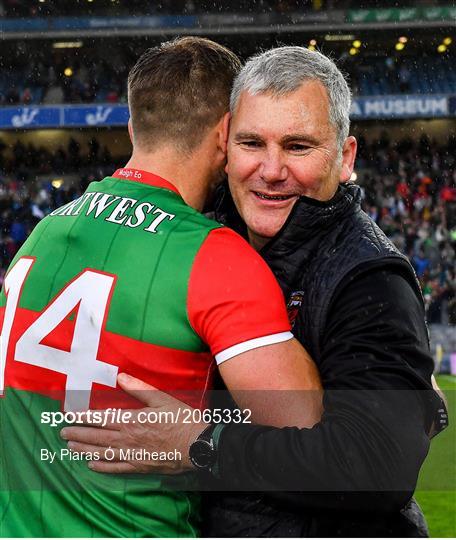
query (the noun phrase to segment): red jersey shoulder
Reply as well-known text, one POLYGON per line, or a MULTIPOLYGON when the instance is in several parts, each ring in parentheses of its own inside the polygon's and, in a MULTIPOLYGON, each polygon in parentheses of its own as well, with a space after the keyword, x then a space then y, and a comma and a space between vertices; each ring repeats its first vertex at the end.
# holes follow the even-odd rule
POLYGON ((243 342, 270 335, 289 331, 290 327, 282 293, 271 271, 263 260, 243 238, 229 228, 220 228, 210 232, 195 258, 189 282, 187 310, 190 323, 199 336, 208 344, 214 355, 228 348, 243 342))

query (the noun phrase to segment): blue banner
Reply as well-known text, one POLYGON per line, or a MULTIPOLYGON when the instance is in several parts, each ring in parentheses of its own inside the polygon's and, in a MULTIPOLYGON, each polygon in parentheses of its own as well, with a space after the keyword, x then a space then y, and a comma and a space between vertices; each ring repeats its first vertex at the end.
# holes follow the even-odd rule
MULTIPOLYGON (((125 126, 129 118, 129 111, 126 104, 74 105, 68 104, 56 106, 36 106, 0 108, 0 129, 74 128, 84 128, 125 126)), ((456 116, 456 95, 449 96, 439 95, 420 95, 408 96, 365 97, 355 98, 352 105, 351 116, 352 120, 387 119, 418 118, 440 118, 456 116)))
POLYGON ((114 104, 112 105, 98 105, 83 106, 77 105, 49 106, 35 106, 8 108, 0 108, 0 129, 20 129, 43 128, 96 127, 123 126, 127 124, 129 117, 129 111, 127 106, 114 104))
POLYGON ((62 114, 63 110, 61 107, 27 106, 29 107, 9 108, 0 108, 0 129, 18 129, 43 128, 62 127, 63 121, 62 114))
POLYGON ((25 32, 34 31, 45 31, 49 29, 49 21, 43 18, 25 19, 21 18, 17 19, 10 19, 0 18, 0 32, 12 32, 27 31, 25 32))
POLYGON ((182 27, 189 28, 197 26, 199 17, 191 15, 186 15, 174 16, 166 15, 164 16, 111 17, 64 17, 36 18, 0 19, 0 31, 9 32, 18 32, 22 31, 31 32, 35 31, 39 32, 57 30, 81 30, 94 29, 157 28, 177 28, 182 27))
POLYGON ((127 124, 129 117, 128 107, 124 105, 101 105, 97 106, 67 106, 64 108, 63 127, 76 127, 121 126, 127 124))
POLYGON ((411 118, 431 118, 455 116, 455 109, 450 107, 450 102, 455 98, 443 95, 390 95, 388 96, 366 97, 355 98, 353 102, 351 112, 351 119, 378 119, 411 118))

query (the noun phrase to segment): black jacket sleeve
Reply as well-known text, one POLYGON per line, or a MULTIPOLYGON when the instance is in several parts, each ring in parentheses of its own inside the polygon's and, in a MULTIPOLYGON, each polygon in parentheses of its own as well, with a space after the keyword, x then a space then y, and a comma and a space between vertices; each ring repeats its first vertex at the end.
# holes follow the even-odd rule
POLYGON ((218 473, 224 484, 224 489, 266 491, 282 500, 287 495, 278 491, 301 491, 300 497, 290 493, 290 502, 306 507, 359 509, 372 508, 372 497, 378 510, 391 511, 401 508, 409 499, 414 491, 420 467, 428 451, 430 380, 433 364, 430 356, 422 303, 405 279, 394 271, 374 270, 341 287, 338 296, 333 300, 326 324, 321 356, 317 361, 325 390, 324 413, 321 422, 311 429, 286 428, 246 425, 229 425, 222 431, 219 443, 218 473))

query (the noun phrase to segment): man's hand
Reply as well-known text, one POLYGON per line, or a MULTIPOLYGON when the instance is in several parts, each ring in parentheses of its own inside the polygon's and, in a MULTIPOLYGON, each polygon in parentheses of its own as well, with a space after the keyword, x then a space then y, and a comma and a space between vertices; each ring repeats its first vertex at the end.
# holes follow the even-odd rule
POLYGON ((151 417, 157 417, 162 412, 173 412, 173 418, 179 418, 178 410, 191 407, 137 379, 123 373, 118 376, 118 383, 123 390, 148 406, 144 409, 128 411, 132 415, 127 423, 108 422, 102 427, 94 423, 87 422, 84 427, 66 427, 61 432, 61 436, 68 441, 68 448, 77 452, 98 453, 102 459, 89 461, 89 467, 94 471, 108 473, 146 473, 177 474, 193 469, 189 456, 189 447, 209 424, 203 422, 199 423, 166 422, 142 423, 137 421, 139 413, 145 419, 145 414, 152 413, 151 417), (159 452, 181 455, 181 460, 157 460, 137 459, 121 460, 121 448, 124 456, 128 450, 135 451, 159 452), (109 456, 109 461, 104 459, 104 455, 109 456), (109 452, 104 454, 109 447, 109 452))

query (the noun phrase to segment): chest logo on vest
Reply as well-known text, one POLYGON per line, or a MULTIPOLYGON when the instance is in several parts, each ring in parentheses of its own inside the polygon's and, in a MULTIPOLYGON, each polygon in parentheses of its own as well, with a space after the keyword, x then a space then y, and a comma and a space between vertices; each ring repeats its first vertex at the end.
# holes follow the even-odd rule
POLYGON ((287 304, 288 317, 291 325, 293 329, 293 327, 303 301, 304 291, 293 291, 291 294, 287 304))

